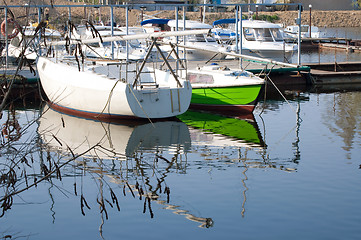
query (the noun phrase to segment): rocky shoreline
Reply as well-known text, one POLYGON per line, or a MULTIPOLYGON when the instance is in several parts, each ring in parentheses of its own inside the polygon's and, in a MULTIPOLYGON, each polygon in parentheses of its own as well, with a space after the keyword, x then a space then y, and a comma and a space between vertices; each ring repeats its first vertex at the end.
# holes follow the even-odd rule
MULTIPOLYGON (((318 27, 361 27, 361 11, 315 11, 313 10, 311 14, 311 24, 318 27)), ((276 16, 279 18, 274 23, 279 23, 285 26, 295 24, 295 20, 298 16, 298 11, 276 11, 274 12, 259 12, 258 15, 265 15, 276 16)), ((223 18, 234 18, 234 13, 230 12, 223 13, 208 13, 206 19, 210 24, 215 20, 223 18)), ((310 18, 310 13, 307 11, 303 11, 301 15, 302 24, 309 24, 310 18)), ((198 13, 188 13, 194 15, 201 15, 198 13)))
MULTIPOLYGON (((320 27, 361 27, 361 11, 315 11, 313 10, 311 14, 311 21, 312 25, 320 27)), ((260 13, 263 14, 271 14, 269 15, 276 14, 280 19, 276 22, 281 23, 286 25, 290 25, 295 24, 295 19, 298 15, 298 11, 279 11, 272 13, 260 13)), ((301 17, 303 24, 309 24, 310 14, 308 11, 303 11, 301 17)))
MULTIPOLYGON (((311 20, 312 25, 320 27, 361 27, 361 11, 312 11, 311 20)), ((298 16, 298 11, 277 11, 273 12, 259 12, 258 15, 264 15, 277 16, 278 20, 274 23, 279 23, 285 26, 295 24, 295 20, 298 16)), ((220 12, 216 13, 206 13, 205 22, 211 24, 213 21, 224 18, 234 18, 234 12, 220 12)), ((128 14, 129 22, 129 26, 138 25, 141 19, 141 12, 137 10, 132 10, 128 14)), ((119 12, 115 11, 114 14, 116 17, 117 23, 125 25, 125 10, 119 10, 119 12)), ((201 20, 201 12, 187 12, 186 19, 201 20)), ((301 15, 302 24, 309 24, 310 14, 308 11, 303 11, 301 15)), ((175 17, 174 11, 165 11, 161 15, 156 16, 163 18, 170 18, 174 19, 175 17)), ((109 18, 108 11, 104 11, 103 18, 109 18)), ((145 15, 153 15, 158 12, 144 12, 145 15)), ((77 9, 81 12, 77 15, 83 16, 83 9, 77 9)), ((179 12, 180 19, 183 13, 184 12, 179 12)), ((73 12, 71 13, 75 16, 73 12)))
MULTIPOLYGON (((311 19, 312 25, 320 27, 361 27, 361 11, 328 11, 312 10, 311 19)), ((79 24, 82 20, 86 19, 99 20, 99 10, 89 7, 85 8, 79 7, 77 8, 72 8, 71 15, 72 20, 75 24, 79 24)), ((298 15, 298 11, 275 11, 273 12, 259 12, 258 15, 264 15, 277 16, 277 20, 273 22, 282 24, 286 26, 295 24, 295 19, 298 15)), ((55 26, 59 26, 63 25, 67 22, 69 14, 69 8, 49 8, 49 22, 55 26)), ((211 23, 216 20, 224 18, 234 18, 234 12, 230 11, 225 12, 216 12, 206 13, 205 23, 211 23)), ((134 9, 128 12, 129 26, 138 25, 141 20, 141 11, 134 9)), ((161 11, 151 12, 145 11, 143 15, 154 15, 157 17, 174 19, 174 11, 161 11)), ((117 24, 125 25, 125 12, 123 8, 114 8, 114 14, 117 24)), ((103 7, 101 11, 101 17, 104 23, 110 19, 110 14, 109 7, 103 7)), ((201 12, 187 12, 186 19, 201 20, 201 12)), ((310 12, 306 10, 301 14, 302 24, 309 24, 310 12)), ((18 17, 26 15, 25 8, 14 8, 10 10, 18 17)), ((79 5, 79 3, 74 3, 63 0, 53 0, 53 5, 70 5, 75 4, 79 5)), ((12 5, 23 5, 25 0, 12 0, 12 5)), ((18 21, 22 24, 25 24, 30 19, 23 17, 18 21)), ((34 8, 33 14, 35 21, 37 18, 37 9, 34 8)), ((48 4, 47 0, 43 0, 41 4, 48 4)), ((180 19, 183 13, 184 12, 180 11, 179 13, 180 19)), ((3 12, 1 16, 3 19, 3 12)))

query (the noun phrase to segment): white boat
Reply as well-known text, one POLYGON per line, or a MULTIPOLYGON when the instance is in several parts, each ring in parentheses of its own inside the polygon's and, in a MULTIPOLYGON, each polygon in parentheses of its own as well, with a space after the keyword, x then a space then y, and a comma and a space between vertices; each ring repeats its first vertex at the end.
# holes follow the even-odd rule
MULTIPOLYGON (((190 48, 186 49, 180 48, 178 53, 180 57, 185 58, 188 60, 204 60, 215 59, 213 60, 225 59, 226 55, 221 52, 228 52, 229 50, 228 46, 223 45, 219 44, 213 36, 206 34, 199 34, 186 36, 185 39, 181 38, 178 38, 178 44, 186 46, 190 48), (220 53, 216 54, 212 51, 217 51, 220 53), (199 48, 197 49, 190 49, 192 47, 199 48)), ((208 24, 202 23, 196 21, 188 20, 185 21, 185 27, 183 20, 178 20, 178 23, 176 20, 162 19, 149 19, 144 21, 140 24, 149 32, 153 31, 149 29, 151 29, 155 32, 160 31, 177 31, 177 25, 179 31, 186 30, 208 29, 211 30, 212 26, 208 24)), ((170 37, 168 38, 163 38, 163 42, 166 44, 160 48, 165 52, 169 52, 173 49, 168 43, 177 43, 177 37, 170 37)))
POLYGON ((154 151, 154 149, 163 149, 176 152, 185 151, 189 151, 191 144, 190 134, 186 124, 179 121, 158 121, 151 123, 146 121, 124 120, 112 123, 91 120, 75 117, 57 112, 46 106, 43 110, 39 121, 38 133, 45 145, 53 150, 67 152, 71 149, 74 154, 82 154, 86 152, 85 157, 94 157, 104 159, 113 159, 124 160, 135 155, 139 152, 154 151))
MULTIPOLYGON (((289 60, 293 54, 297 51, 297 45, 295 44, 285 42, 282 32, 282 29, 280 25, 264 21, 256 20, 242 20, 242 36, 238 35, 240 40, 242 37, 242 54, 251 55, 280 61, 289 60)), ((214 22, 213 26, 224 24, 228 24, 229 26, 228 30, 224 32, 221 28, 217 27, 212 31, 217 35, 225 37, 225 35, 230 34, 229 39, 233 40, 232 50, 238 49, 236 45, 235 47, 234 41, 236 38, 236 19, 222 19, 214 22), (230 33, 229 29, 233 30, 230 33)), ((238 20, 238 29, 241 29, 241 24, 238 20)))
MULTIPOLYGON (((326 33, 325 31, 321 31, 317 26, 311 26, 311 29, 309 25, 301 25, 301 39, 304 38, 324 38, 326 37, 326 33), (311 31, 311 37, 310 34, 310 29, 311 31)), ((298 39, 299 34, 299 26, 297 25, 291 25, 293 26, 288 26, 283 30, 286 38, 298 39)))
MULTIPOLYGON (((146 48, 141 46, 140 42, 136 39, 128 40, 128 57, 127 52, 126 41, 122 40, 115 41, 109 42, 96 42, 85 45, 83 45, 83 50, 86 56, 90 58, 96 58, 119 59, 124 59, 137 60, 144 59, 146 52, 146 48)), ((94 26, 95 30, 99 33, 102 38, 106 37, 115 36, 125 36, 126 32, 116 27, 111 28, 111 26, 96 25, 94 26)), ((90 39, 94 38, 95 34, 94 30, 89 26, 82 25, 73 30, 72 37, 80 39, 90 39)))
POLYGON ((101 119, 138 118, 166 118, 175 116, 184 112, 188 109, 191 98, 191 84, 186 80, 182 78, 175 79, 171 72, 151 68, 145 66, 141 73, 135 71, 137 67, 135 63, 129 65, 118 63, 93 64, 81 66, 80 71, 74 57, 68 61, 54 58, 39 57, 37 67, 41 84, 53 108, 69 114, 90 118, 101 119))
MULTIPOLYGON (((46 48, 43 39, 39 41, 38 36, 35 36, 36 25, 32 24, 23 28, 23 34, 19 33, 15 37, 11 39, 8 45, 8 56, 18 58, 24 50, 24 55, 27 59, 35 61, 39 54, 46 54, 46 48)), ((39 34, 41 34, 41 38, 45 38, 45 41, 48 43, 55 40, 59 40, 62 36, 60 32, 56 30, 48 28, 42 28, 43 32, 39 34)), ((4 49, 1 55, 6 56, 6 49, 4 49)))

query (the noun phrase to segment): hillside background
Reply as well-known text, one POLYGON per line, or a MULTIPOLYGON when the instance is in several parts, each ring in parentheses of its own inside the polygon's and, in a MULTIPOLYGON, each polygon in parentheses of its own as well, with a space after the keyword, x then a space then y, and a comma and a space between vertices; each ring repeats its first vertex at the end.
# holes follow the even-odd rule
MULTIPOLYGON (((320 27, 361 27, 361 11, 357 10, 341 11, 330 11, 312 10, 312 16, 311 21, 313 25, 320 27)), ((110 11, 109 7, 102 7, 97 9, 92 7, 71 8, 71 19, 76 25, 86 20, 90 20, 94 22, 101 20, 105 23, 110 20, 110 11)), ((47 11, 49 12, 49 22, 58 28, 64 26, 69 18, 69 8, 54 8, 50 7, 47 11)), ((37 22, 38 9, 34 8, 30 9, 25 7, 20 8, 10 8, 19 23, 26 24, 32 21, 37 22)), ((258 15, 264 15, 277 16, 276 23, 280 23, 286 25, 294 25, 298 14, 298 11, 276 11, 274 12, 259 12, 258 15)), ((225 18, 234 18, 234 12, 228 11, 226 12, 218 12, 206 13, 205 23, 211 23, 215 20, 225 18)), ((128 12, 129 20, 129 26, 139 25, 142 15, 140 10, 133 9, 128 12)), ((152 16, 164 18, 175 18, 174 11, 153 11, 151 12, 145 11, 143 17, 152 16)), ((114 8, 114 12, 115 20, 118 25, 125 25, 125 9, 119 8, 114 8)), ((34 4, 34 2, 22 0, 7 0, 6 5, 17 5, 34 4)), ((196 12, 187 12, 186 18, 200 21, 202 17, 200 11, 196 12)), ((52 0, 53 5, 72 5, 81 3, 73 3, 63 0, 52 0)), ((302 14, 302 24, 309 24, 309 11, 305 10, 302 14)), ((51 5, 50 0, 36 1, 37 4, 51 5)), ((1 10, 0 17, 4 20, 4 10, 1 10)), ((181 18, 183 12, 179 12, 179 18, 181 18)))

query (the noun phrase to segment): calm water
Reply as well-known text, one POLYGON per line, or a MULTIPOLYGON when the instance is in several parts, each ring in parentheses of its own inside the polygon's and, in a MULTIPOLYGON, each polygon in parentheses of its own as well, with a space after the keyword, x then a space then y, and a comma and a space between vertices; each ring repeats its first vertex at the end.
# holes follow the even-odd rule
MULTIPOLYGON (((342 50, 322 49, 318 51, 306 51, 302 53, 301 58, 301 63, 316 63, 321 62, 319 63, 330 62, 346 62, 359 61, 361 60, 360 56, 360 52, 346 53, 342 50)), ((361 28, 320 28, 326 32, 326 36, 330 37, 341 38, 347 38, 361 40, 361 28)), ((297 58, 298 58, 297 54, 294 54, 290 62, 297 63, 297 58)))
MULTIPOLYGON (((271 98, 259 103, 254 113, 254 119, 236 119, 192 112, 188 112, 177 121, 158 122, 153 125, 148 122, 108 124, 67 116, 44 107, 24 110, 5 111, 0 121, 3 127, 7 121, 12 126, 2 131, 1 166, 1 180, 1 197, 15 191, 30 188, 13 196, 11 206, 0 219, 0 237, 11 235, 13 239, 199 239, 299 239, 359 239, 361 234, 361 167, 361 91, 338 90, 334 91, 312 89, 299 95, 287 94, 288 101, 271 98), (41 181, 45 173, 60 166, 50 179, 41 181), (16 175, 18 181, 10 181, 16 175), (36 178, 37 184, 31 187, 36 178)), ((354 84, 351 89, 361 89, 354 84)))

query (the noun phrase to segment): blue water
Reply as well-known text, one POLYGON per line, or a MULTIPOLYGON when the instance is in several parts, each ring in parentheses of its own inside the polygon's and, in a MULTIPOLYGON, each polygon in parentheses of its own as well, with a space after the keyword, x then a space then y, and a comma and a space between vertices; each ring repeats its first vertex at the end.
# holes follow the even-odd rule
MULTIPOLYGON (((299 99, 286 101, 269 100, 259 103, 254 115, 259 133, 267 148, 245 141, 206 132, 175 121, 177 129, 164 139, 159 135, 151 139, 163 143, 158 145, 147 142, 147 137, 136 147, 130 145, 138 127, 130 127, 120 135, 113 128, 111 132, 115 150, 120 146, 119 138, 129 133, 125 139, 129 148, 137 149, 132 157, 124 157, 120 152, 112 157, 102 157, 101 152, 79 158, 62 169, 62 181, 53 177, 15 196, 13 205, 0 220, 2 234, 33 239, 90 239, 164 239, 175 237, 180 239, 193 238, 219 239, 225 236, 230 239, 330 239, 359 239, 360 234, 361 212, 359 205, 361 198, 361 171, 360 167, 361 121, 360 92, 311 93, 307 91, 299 99), (144 195, 141 201, 134 187, 137 181, 144 190, 152 186, 153 191, 157 185, 157 179, 162 179, 162 193, 157 191, 158 198, 151 201, 152 217, 148 207, 144 214, 144 195), (98 202, 102 197, 112 203, 112 208, 104 199, 108 221, 105 212, 101 213, 98 202), (81 210, 81 193, 91 209, 83 207, 84 217, 81 210), (112 201, 110 187, 117 197, 120 211, 112 201), (169 203, 167 203, 167 194, 163 192, 166 186, 170 188, 169 203), (133 189, 134 197, 127 186, 125 180, 133 189), (167 160, 157 158, 155 152, 167 160), (75 196, 74 182, 77 190, 75 196)), ((35 172, 39 180, 40 154, 47 166, 47 150, 49 146, 52 159, 59 163, 71 158, 71 154, 53 142, 46 142, 35 122, 24 132, 20 141, 30 143, 13 145, 18 151, 2 148, 2 164, 9 164, 12 159, 19 159, 23 153, 29 160, 30 168, 21 163, 21 169, 15 169, 19 175, 24 167, 30 180, 35 172), (34 163, 30 162, 31 155, 34 163)), ((22 127, 38 115, 38 111, 17 111, 17 117, 22 127)), ((66 125, 75 132, 77 124, 92 124, 95 122, 75 118, 75 126, 70 126, 69 116, 63 116, 66 125)), ((66 141, 69 146, 72 140, 58 132, 60 141, 66 141)), ((19 176, 18 190, 25 187, 24 178, 19 176)), ((55 125, 54 117, 62 118, 60 113, 52 112, 51 120, 55 125)), ((144 135, 152 127, 148 125, 140 132, 144 135)), ((164 125, 160 125, 156 132, 164 130, 164 125)), ((38 125, 45 123, 42 117, 38 125)), ((90 131, 97 132, 94 125, 90 131)), ((95 143, 88 140, 87 146, 95 143)))
MULTIPOLYGON (((24 191, 13 196, 13 203, 0 219, 0 238, 9 235, 14 239, 222 239, 359 239, 361 235, 361 168, 361 118, 360 91, 340 91, 325 92, 312 89, 297 96, 288 96, 288 101, 271 98, 259 103, 254 113, 254 120, 229 120, 235 125, 240 124, 238 138, 231 135, 232 131, 214 132, 177 121, 152 124, 140 122, 135 126, 124 123, 110 125, 60 114, 45 108, 22 110, 15 110, 15 115, 5 110, 0 122, 3 127, 7 119, 16 119, 20 127, 11 131, 14 142, 8 143, 8 135, 2 133, 1 139, 0 174, 5 174, 16 162, 17 181, 13 188, 1 181, 1 199, 7 191, 22 190, 45 175, 40 170, 43 163, 48 168, 70 161, 60 169, 61 179, 54 174, 51 179, 44 180, 24 191), (97 144, 102 145, 93 151, 77 156, 97 144), (146 192, 140 199, 136 184, 146 192), (145 197, 146 193, 151 199, 151 208, 145 197), (250 134, 254 134, 259 137, 250 141, 250 134), (101 211, 100 202, 104 202, 105 210, 101 211), (82 195, 91 209, 86 208, 82 195), (169 195, 164 192, 167 186, 170 190, 169 195)), ((353 89, 361 89, 354 85, 353 89)))

